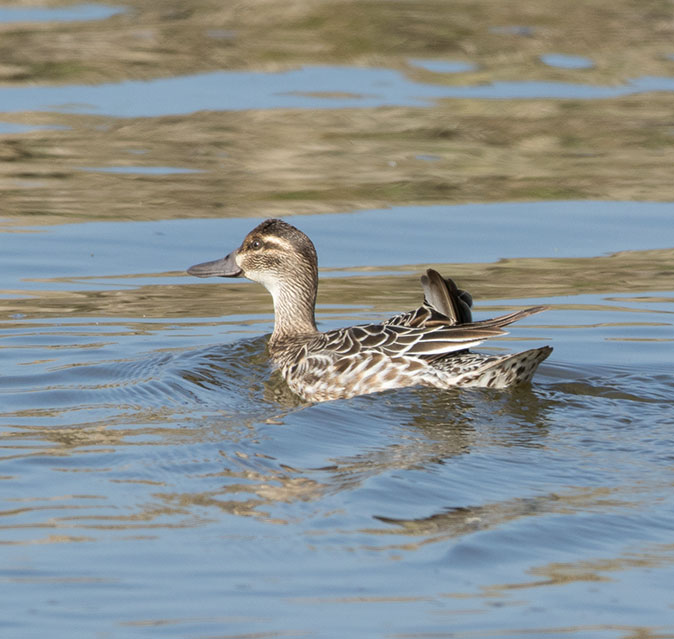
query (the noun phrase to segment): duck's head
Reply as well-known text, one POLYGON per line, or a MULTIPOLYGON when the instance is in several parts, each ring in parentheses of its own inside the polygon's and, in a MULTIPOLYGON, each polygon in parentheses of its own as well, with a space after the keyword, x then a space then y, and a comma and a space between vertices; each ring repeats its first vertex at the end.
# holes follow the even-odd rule
POLYGON ((199 277, 244 277, 263 284, 273 296, 278 323, 280 313, 289 313, 294 309, 298 316, 296 320, 310 307, 311 313, 310 323, 314 326, 313 315, 318 279, 317 257, 315 247, 309 238, 297 228, 279 219, 268 219, 249 232, 242 242, 241 246, 221 259, 196 265, 189 268, 187 273, 199 277))

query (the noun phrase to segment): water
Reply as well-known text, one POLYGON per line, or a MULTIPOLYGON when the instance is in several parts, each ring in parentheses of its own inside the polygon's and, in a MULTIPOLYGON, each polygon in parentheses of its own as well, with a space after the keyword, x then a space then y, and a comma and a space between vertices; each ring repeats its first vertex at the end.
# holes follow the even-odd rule
POLYGON ((122 8, 91 4, 81 4, 68 7, 36 7, 10 6, 0 7, 0 23, 45 22, 43 23, 102 20, 122 12, 122 8))
POLYGON ((442 86, 417 83, 391 69, 328 67, 317 66, 279 72, 219 72, 145 81, 131 81, 93 86, 56 86, 0 87, 0 98, 7 112, 33 110, 108 115, 119 117, 153 117, 193 113, 199 110, 248 110, 270 108, 297 109, 324 109, 375 108, 389 105, 410 106, 423 106, 434 100, 475 98, 492 100, 569 98, 582 99, 605 99, 657 91, 674 92, 674 78, 645 76, 630 78, 617 86, 602 86, 580 83, 527 81, 509 82, 496 82, 474 86, 442 86))
POLYGON ((72 37, 94 39, 107 54, 76 70, 77 47, 68 50, 73 77, 55 82, 38 63, 25 81, 7 58, 0 75, 16 78, 1 88, 0 335, 0 628, 3 637, 548 637, 609 638, 674 635, 672 452, 674 417, 674 235, 671 184, 671 115, 666 56, 669 39, 653 44, 657 14, 639 21, 620 3, 610 5, 630 31, 585 15, 581 40, 563 15, 541 5, 534 26, 525 4, 475 6, 494 19, 478 28, 469 6, 451 11, 469 61, 448 44, 444 14, 428 4, 381 6, 363 23, 395 40, 402 32, 404 61, 387 53, 358 69, 345 57, 325 60, 318 43, 335 45, 360 27, 342 24, 344 9, 327 21, 285 11, 275 20, 241 6, 238 14, 195 2, 185 12, 132 5, 113 19, 48 16, 44 36, 20 25, 6 36, 34 44, 23 49, 26 59, 72 37), (478 319, 532 304, 548 304, 551 310, 521 321, 483 350, 503 353, 549 343, 555 350, 529 386, 507 391, 408 389, 315 405, 299 403, 270 366, 264 345, 273 324, 269 295, 252 282, 189 278, 185 267, 229 252, 260 219, 281 214, 308 233, 317 245, 321 269, 317 319, 324 329, 385 318, 420 303, 419 274, 431 264, 474 294, 478 319), (611 76, 601 52, 581 47, 597 40, 619 60, 628 41, 646 76, 663 78, 637 94, 611 76), (544 49, 594 61, 592 69, 538 57, 544 49), (254 66, 209 69, 209 49, 254 66), (564 85, 563 94, 522 95, 532 83, 564 85), (298 68, 268 68, 283 52, 298 68), (199 50, 204 31, 225 33, 199 50), (181 94, 186 77, 195 82, 191 96, 181 94), (260 26, 265 39, 240 38, 260 26), (119 55, 121 67, 95 67, 119 55), (497 65, 512 53, 511 70, 497 65))
POLYGON ((476 65, 469 62, 444 60, 421 60, 418 59, 409 61, 414 65, 435 73, 440 73, 444 74, 451 73, 461 73, 476 70, 476 65))
POLYGON ((588 59, 581 56, 571 56, 560 54, 547 54, 540 57, 543 63, 549 66, 570 69, 586 69, 591 68, 594 66, 591 60, 588 59))

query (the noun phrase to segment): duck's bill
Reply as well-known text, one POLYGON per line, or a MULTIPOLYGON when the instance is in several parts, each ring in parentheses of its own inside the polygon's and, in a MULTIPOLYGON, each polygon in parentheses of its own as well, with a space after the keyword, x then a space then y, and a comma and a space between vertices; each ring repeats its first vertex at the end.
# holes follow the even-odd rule
POLYGON ((235 261, 236 252, 232 252, 224 258, 191 266, 187 271, 188 274, 199 277, 238 277, 242 275, 242 271, 235 261))

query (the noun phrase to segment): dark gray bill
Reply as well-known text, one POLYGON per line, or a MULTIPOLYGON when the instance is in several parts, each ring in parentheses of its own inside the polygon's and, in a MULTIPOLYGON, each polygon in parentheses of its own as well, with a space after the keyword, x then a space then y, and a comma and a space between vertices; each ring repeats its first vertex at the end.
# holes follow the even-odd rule
POLYGON ((199 277, 238 277, 242 275, 242 271, 237 264, 235 260, 236 251, 234 251, 221 259, 194 265, 187 269, 188 274, 199 277))

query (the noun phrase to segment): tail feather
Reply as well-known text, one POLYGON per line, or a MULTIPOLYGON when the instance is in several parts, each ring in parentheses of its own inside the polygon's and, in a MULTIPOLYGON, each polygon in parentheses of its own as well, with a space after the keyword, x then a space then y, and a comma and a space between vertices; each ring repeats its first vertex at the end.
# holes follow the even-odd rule
POLYGON ((498 388, 504 388, 510 386, 529 382, 537 369, 540 363, 546 359, 552 351, 552 347, 546 346, 500 357, 488 362, 483 366, 463 376, 456 384, 463 386, 498 388))

